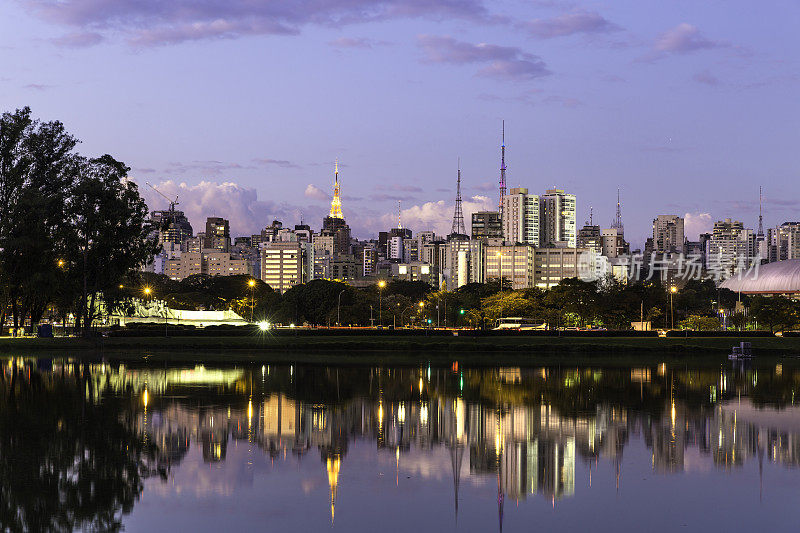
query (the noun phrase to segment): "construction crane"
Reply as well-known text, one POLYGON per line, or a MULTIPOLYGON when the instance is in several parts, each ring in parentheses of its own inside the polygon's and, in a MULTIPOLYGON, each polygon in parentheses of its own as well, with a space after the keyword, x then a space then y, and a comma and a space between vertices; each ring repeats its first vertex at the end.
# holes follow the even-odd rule
POLYGON ((147 181, 147 185, 164 198, 168 201, 170 205, 169 210, 172 216, 174 216, 175 206, 179 204, 177 194, 174 201, 172 200, 160 191, 154 186, 147 181))

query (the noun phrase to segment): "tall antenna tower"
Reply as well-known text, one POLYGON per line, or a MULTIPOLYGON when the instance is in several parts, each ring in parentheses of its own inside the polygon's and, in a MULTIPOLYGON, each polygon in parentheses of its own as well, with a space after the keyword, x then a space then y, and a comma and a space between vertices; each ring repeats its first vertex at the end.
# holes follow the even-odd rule
POLYGON ((458 160, 458 168, 457 189, 454 213, 451 234, 466 234, 465 226, 462 208, 461 185, 461 181, 460 158, 458 160))
POLYGON ((502 122, 502 135, 501 156, 500 179, 499 184, 500 194, 499 209, 502 221, 503 217, 503 199, 507 192, 506 179, 505 147, 504 136, 504 119, 502 122))
POLYGON ((398 229, 402 229, 403 228, 401 220, 401 202, 402 201, 398 200, 398 229))
POLYGON ((759 190, 759 210, 758 227, 758 231, 757 236, 763 239, 764 233, 763 227, 762 206, 762 188, 760 185, 759 190))
POLYGON ((617 193, 617 197, 616 214, 615 219, 612 225, 612 228, 617 229, 623 229, 623 225, 621 215, 620 191, 619 187, 617 193))

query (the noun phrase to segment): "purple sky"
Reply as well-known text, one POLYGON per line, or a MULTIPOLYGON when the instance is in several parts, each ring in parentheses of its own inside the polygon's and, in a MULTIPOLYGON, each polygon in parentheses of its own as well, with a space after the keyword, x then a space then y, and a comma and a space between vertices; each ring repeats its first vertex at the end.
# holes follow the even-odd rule
POLYGON ((640 246, 656 214, 689 214, 689 238, 718 218, 733 217, 755 226, 759 183, 765 187, 765 224, 799 219, 798 154, 800 135, 800 5, 797 1, 705 0, 587 2, 444 0, 340 0, 296 2, 237 0, 6 0, 0 3, 0 100, 4 111, 29 104, 41 119, 60 119, 83 141, 80 150, 88 155, 111 153, 131 166, 153 209, 167 204, 143 184, 148 181, 178 195, 197 232, 208 214, 229 217, 235 234, 254 232, 276 217, 291 225, 303 218, 318 229, 331 195, 333 160, 339 157, 344 213, 358 237, 369 237, 396 223, 397 200, 402 200, 404 226, 448 233, 452 215, 457 157, 461 157, 465 211, 496 205, 501 119, 505 118, 509 186, 525 186, 537 193, 555 185, 578 195, 579 224, 593 205, 596 223, 607 226, 613 219, 617 187, 621 188, 627 237, 640 246))

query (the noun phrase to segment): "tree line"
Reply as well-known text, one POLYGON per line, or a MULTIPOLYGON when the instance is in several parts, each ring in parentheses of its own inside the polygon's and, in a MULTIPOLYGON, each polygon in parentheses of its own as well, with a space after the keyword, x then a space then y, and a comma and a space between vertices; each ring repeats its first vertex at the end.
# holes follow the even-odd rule
POLYGON ((5 324, 9 314, 15 331, 28 321, 31 326, 39 322, 50 308, 62 316, 73 315, 77 326, 87 331, 99 315, 101 294, 107 307, 115 307, 114 290, 124 277, 156 252, 156 242, 147 239, 147 206, 139 194, 136 184, 128 179, 128 167, 110 155, 87 157, 75 151, 79 141, 58 121, 43 122, 33 117, 29 107, 0 115, 0 324, 5 324))
POLYGON ((643 283, 622 283, 612 278, 589 283, 572 277, 547 290, 536 288, 512 290, 496 281, 468 284, 454 290, 436 290, 426 283, 397 280, 357 287, 344 282, 319 279, 296 285, 281 295, 262 281, 246 276, 213 277, 198 274, 179 281, 158 274, 138 273, 118 296, 119 300, 144 298, 144 287, 149 288, 149 297, 165 301, 170 308, 179 309, 233 310, 245 319, 285 324, 325 326, 376 326, 469 327, 492 328, 501 317, 520 317, 552 327, 601 327, 613 330, 631 330, 633 322, 646 321, 655 329, 675 329, 718 330, 722 325, 720 317, 727 316, 727 326, 736 329, 757 328, 775 331, 792 329, 800 325, 800 302, 784 297, 742 296, 725 289, 718 289, 711 280, 690 281, 671 294, 669 286, 658 281, 643 283))

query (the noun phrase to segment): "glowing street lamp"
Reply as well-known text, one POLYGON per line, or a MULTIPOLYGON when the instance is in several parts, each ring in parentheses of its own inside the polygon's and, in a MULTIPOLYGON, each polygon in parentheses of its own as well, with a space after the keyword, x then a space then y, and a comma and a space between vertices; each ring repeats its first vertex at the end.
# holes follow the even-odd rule
POLYGON ((386 280, 380 280, 377 285, 378 285, 379 293, 379 323, 382 327, 382 291, 384 287, 385 289, 386 284, 386 280))
POLYGON ((248 284, 251 290, 251 307, 250 320, 251 324, 253 322, 254 300, 254 288, 256 284, 256 283, 255 279, 250 279, 249 281, 248 279, 248 284))
POLYGON ((673 297, 676 292, 677 294, 677 287, 673 285, 669 288, 670 294, 670 303, 671 325, 671 329, 674 329, 674 318, 673 301, 673 297))

